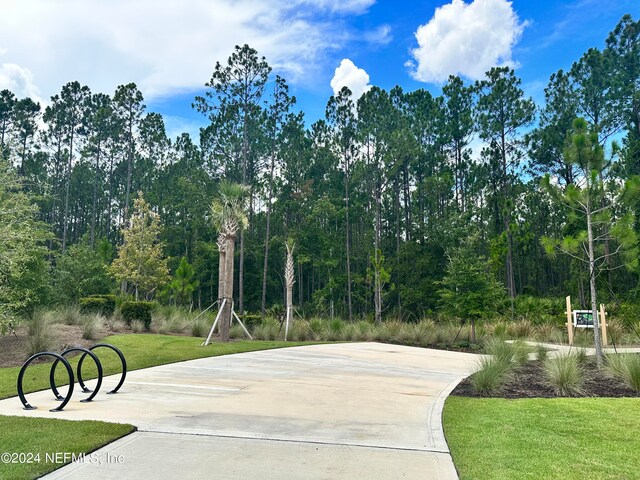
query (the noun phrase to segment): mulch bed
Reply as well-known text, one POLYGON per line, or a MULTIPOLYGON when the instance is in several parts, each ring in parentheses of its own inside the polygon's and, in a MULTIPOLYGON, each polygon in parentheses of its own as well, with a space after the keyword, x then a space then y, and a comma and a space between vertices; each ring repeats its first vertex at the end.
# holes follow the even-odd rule
MULTIPOLYGON (((500 392, 493 395, 479 395, 473 392, 470 377, 465 378, 453 391, 451 395, 469 397, 488 397, 514 399, 525 398, 558 398, 552 387, 545 382, 545 375, 540 361, 530 361, 523 366, 516 368, 500 392)), ((596 368, 595 359, 589 358, 585 365, 585 382, 583 386, 585 392, 583 397, 640 397, 640 393, 633 390, 617 379, 612 377, 604 371, 596 368)))
MULTIPOLYGON (((28 336, 26 327, 19 327, 16 332, 16 335, 8 334, 0 337, 0 368, 21 366, 29 356, 28 351, 28 336)), ((52 324, 50 327, 50 332, 53 339, 51 350, 58 352, 72 346, 77 346, 87 348, 99 342, 98 341, 109 333, 106 329, 102 328, 96 330, 96 340, 87 340, 82 338, 83 330, 81 326, 74 325, 52 324)), ((45 357, 40 361, 44 362, 51 361, 50 357, 45 357)))

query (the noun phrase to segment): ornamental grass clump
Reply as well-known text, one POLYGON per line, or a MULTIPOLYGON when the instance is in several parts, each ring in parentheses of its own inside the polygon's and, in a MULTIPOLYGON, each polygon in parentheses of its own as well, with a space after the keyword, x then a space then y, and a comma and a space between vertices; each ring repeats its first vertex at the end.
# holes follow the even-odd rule
POLYGON ((47 313, 38 309, 32 315, 27 324, 28 337, 27 344, 27 355, 30 356, 40 352, 54 350, 54 345, 56 341, 55 337, 51 332, 51 320, 47 313))
POLYGON ((471 377, 472 388, 476 394, 488 396, 498 393, 506 382, 511 371, 511 363, 495 356, 490 356, 481 358, 478 365, 478 369, 471 377))
POLYGON ((580 360, 576 354, 568 353, 547 359, 544 363, 544 373, 547 381, 558 396, 578 396, 583 395, 584 371, 580 360))
POLYGON ((608 355, 606 359, 607 369, 613 376, 623 381, 628 386, 637 392, 640 391, 640 354, 614 354, 608 355))

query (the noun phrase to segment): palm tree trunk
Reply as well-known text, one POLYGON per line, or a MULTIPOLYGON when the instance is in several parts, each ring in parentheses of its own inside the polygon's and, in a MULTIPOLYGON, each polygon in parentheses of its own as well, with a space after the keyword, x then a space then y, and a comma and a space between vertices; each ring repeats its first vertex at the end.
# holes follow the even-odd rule
POLYGON ((220 338, 222 342, 229 342, 229 332, 231 323, 233 295, 234 275, 234 262, 235 236, 230 235, 226 235, 225 250, 225 270, 224 293, 224 299, 226 300, 220 320, 219 326, 220 338))

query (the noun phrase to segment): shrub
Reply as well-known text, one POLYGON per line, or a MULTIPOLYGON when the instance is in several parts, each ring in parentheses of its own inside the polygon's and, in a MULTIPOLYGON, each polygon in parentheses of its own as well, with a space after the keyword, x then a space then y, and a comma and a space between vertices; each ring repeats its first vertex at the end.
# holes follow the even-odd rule
POLYGON ((544 370, 546 379, 557 395, 562 396, 580 396, 583 392, 584 372, 577 355, 573 354, 563 354, 553 358, 547 359, 544 364, 544 370))
POLYGON ((607 356, 607 368, 612 375, 620 379, 628 386, 637 392, 640 391, 640 354, 614 354, 607 356))
POLYGON ((30 356, 40 352, 53 350, 56 339, 50 332, 50 327, 51 323, 50 319, 46 313, 42 311, 35 311, 32 315, 27 324, 28 339, 27 342, 27 355, 30 356))
POLYGON ((191 322, 190 326, 191 328, 191 335, 194 337, 205 337, 208 333, 210 326, 207 321, 205 317, 201 317, 191 322))
POLYGON ((536 357, 537 360, 543 362, 548 359, 548 351, 545 347, 541 345, 537 345, 535 349, 536 357))
POLYGON ((105 322, 105 318, 99 314, 94 317, 86 319, 82 327, 83 331, 82 338, 88 340, 95 340, 98 336, 98 330, 105 322))
POLYGON ((80 298, 78 302, 81 313, 99 313, 105 316, 109 316, 113 314, 116 306, 116 295, 93 295, 88 297, 80 298))
POLYGON ((241 339, 245 337, 245 335, 244 331, 240 325, 236 324, 231 326, 230 330, 229 335, 231 339, 241 339))
POLYGON ((509 365, 524 365, 528 360, 529 355, 532 351, 531 347, 522 341, 517 341, 509 343, 499 339, 491 339, 486 342, 484 347, 485 353, 493 356, 500 362, 509 365))
POLYGON ((109 317, 106 321, 106 323, 110 331, 114 332, 118 332, 124 330, 126 326, 125 322, 118 316, 114 315, 115 316, 109 317))
POLYGON ((67 325, 78 325, 83 324, 84 316, 77 305, 67 305, 57 309, 53 314, 55 317, 54 321, 63 323, 67 325))
POLYGON ((260 314, 245 314, 240 316, 240 318, 242 322, 248 330, 250 330, 261 323, 262 322, 262 318, 260 314))
POLYGON ((476 394, 483 395, 491 395, 499 392, 507 379, 510 371, 510 364, 493 356, 481 358, 479 362, 479 368, 471 377, 472 388, 476 394))
POLYGON ((520 339, 527 338, 531 337, 533 330, 533 325, 530 321, 525 319, 515 322, 508 324, 507 331, 510 337, 520 339))
POLYGON ((132 322, 137 320, 142 322, 146 330, 150 330, 152 319, 151 313, 156 306, 155 302, 137 301, 139 302, 131 301, 123 302, 120 308, 121 313, 126 323, 132 326, 132 322))
POLYGON ((145 330, 145 325, 143 321, 137 320, 132 320, 130 324, 133 333, 140 333, 145 330))

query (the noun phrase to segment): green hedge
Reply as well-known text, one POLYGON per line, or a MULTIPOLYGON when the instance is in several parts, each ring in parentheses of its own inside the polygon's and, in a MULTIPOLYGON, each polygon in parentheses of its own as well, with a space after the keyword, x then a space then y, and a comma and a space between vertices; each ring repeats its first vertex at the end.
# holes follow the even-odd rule
POLYGON ((156 306, 156 302, 137 301, 128 301, 122 303, 120 307, 121 314, 128 325, 131 325, 132 321, 143 321, 146 330, 150 330, 151 322, 152 320, 151 313, 156 306))
POLYGON ((116 295, 93 295, 88 297, 80 298, 78 302, 81 312, 86 313, 99 313, 106 316, 112 315, 116 306, 116 295))
POLYGON ((260 314, 246 314, 239 317, 247 328, 252 328, 257 326, 261 324, 262 320, 262 318, 260 314))

